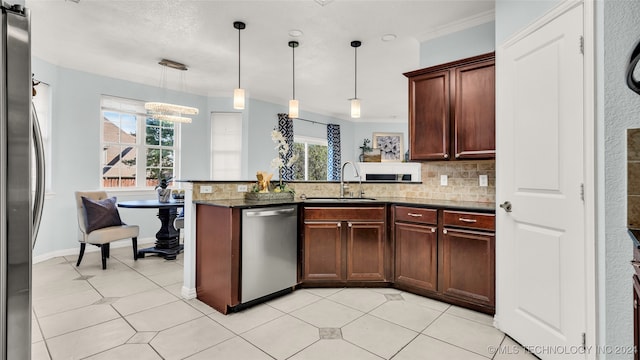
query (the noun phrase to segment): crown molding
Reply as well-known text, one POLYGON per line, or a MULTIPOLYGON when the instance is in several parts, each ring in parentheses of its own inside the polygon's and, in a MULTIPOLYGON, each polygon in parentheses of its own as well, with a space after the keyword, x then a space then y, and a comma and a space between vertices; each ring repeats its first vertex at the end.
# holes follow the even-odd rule
POLYGON ((495 10, 489 10, 464 19, 441 26, 435 27, 423 33, 419 34, 416 38, 419 42, 423 42, 429 40, 460 31, 490 22, 495 20, 495 10))

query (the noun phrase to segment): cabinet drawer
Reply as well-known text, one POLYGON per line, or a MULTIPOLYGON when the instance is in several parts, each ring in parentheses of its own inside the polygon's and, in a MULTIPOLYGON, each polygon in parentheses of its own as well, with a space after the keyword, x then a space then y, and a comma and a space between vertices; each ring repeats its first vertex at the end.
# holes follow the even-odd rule
POLYGON ((402 221, 419 223, 430 224, 437 224, 437 210, 435 209, 416 208, 412 207, 396 206, 395 211, 395 221, 402 221))
POLYGON ((304 207, 304 220, 329 220, 344 221, 353 220, 376 221, 384 221, 385 217, 385 207, 304 207))
POLYGON ((443 213, 443 226, 451 226, 464 228, 479 229, 493 231, 495 231, 495 214, 488 214, 469 212, 463 212, 449 211, 445 210, 443 213))

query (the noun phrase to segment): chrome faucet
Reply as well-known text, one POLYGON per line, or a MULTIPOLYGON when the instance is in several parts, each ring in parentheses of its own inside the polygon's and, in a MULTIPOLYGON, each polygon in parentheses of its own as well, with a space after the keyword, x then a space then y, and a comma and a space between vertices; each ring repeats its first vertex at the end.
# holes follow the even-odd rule
POLYGON ((352 162, 348 161, 346 161, 342 166, 341 170, 340 185, 340 198, 344 198, 345 196, 345 189, 349 186, 344 184, 344 171, 347 164, 351 164, 355 171, 355 175, 358 177, 360 185, 360 196, 361 198, 363 193, 362 190, 361 178, 360 176, 357 168, 352 162))

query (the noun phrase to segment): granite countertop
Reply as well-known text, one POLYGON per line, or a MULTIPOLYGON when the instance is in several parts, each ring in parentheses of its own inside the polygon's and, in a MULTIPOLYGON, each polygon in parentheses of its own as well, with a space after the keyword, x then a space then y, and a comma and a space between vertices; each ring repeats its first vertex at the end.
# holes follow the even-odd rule
POLYGON ((434 207, 460 210, 464 210, 486 212, 495 212, 495 203, 464 201, 442 200, 418 198, 390 197, 380 197, 369 201, 363 201, 356 199, 353 201, 345 200, 337 202, 335 201, 313 201, 296 199, 292 200, 260 201, 256 201, 241 199, 219 200, 197 200, 193 202, 199 204, 223 207, 240 208, 254 208, 278 205, 299 204, 310 206, 364 206, 385 204, 392 204, 423 207, 434 207))

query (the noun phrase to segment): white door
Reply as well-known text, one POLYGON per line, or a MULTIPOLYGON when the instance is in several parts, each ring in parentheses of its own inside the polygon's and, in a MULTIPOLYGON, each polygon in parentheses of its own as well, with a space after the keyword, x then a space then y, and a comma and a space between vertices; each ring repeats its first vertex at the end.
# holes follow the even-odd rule
POLYGON ((583 137, 583 57, 580 51, 583 17, 582 5, 577 5, 548 22, 499 47, 497 61, 498 98, 497 109, 497 199, 499 204, 508 201, 512 204, 511 212, 498 208, 496 244, 497 301, 496 316, 498 327, 523 345, 528 346, 542 359, 584 359, 581 349, 585 329, 586 301, 584 218, 584 204, 581 197, 584 161, 583 137))

